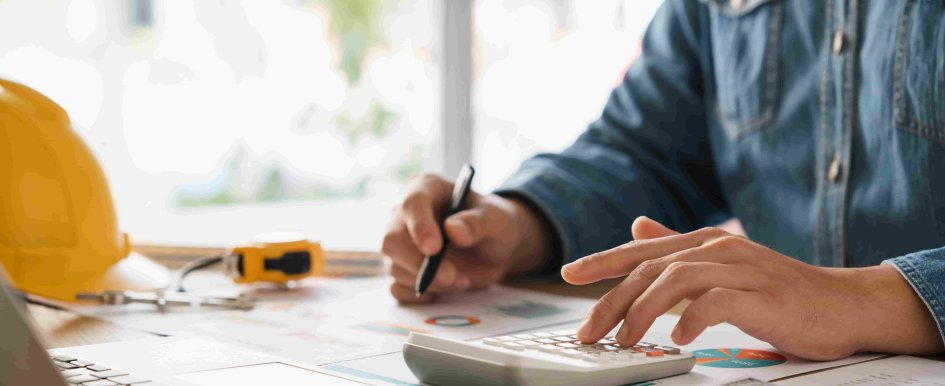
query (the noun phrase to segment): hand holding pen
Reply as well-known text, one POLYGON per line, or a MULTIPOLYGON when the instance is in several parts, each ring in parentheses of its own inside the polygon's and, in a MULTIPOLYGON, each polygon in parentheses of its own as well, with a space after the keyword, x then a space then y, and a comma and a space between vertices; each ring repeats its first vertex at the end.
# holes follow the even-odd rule
POLYGON ((449 216, 449 209, 455 183, 438 176, 426 175, 414 181, 385 235, 382 251, 391 259, 392 295, 402 302, 429 302, 439 294, 453 293, 486 287, 512 274, 537 270, 546 263, 551 251, 550 228, 525 200, 492 194, 482 195, 470 189, 460 210, 449 216), (436 272, 424 293, 417 297, 417 279, 425 257, 437 255, 442 249, 443 253, 436 272))

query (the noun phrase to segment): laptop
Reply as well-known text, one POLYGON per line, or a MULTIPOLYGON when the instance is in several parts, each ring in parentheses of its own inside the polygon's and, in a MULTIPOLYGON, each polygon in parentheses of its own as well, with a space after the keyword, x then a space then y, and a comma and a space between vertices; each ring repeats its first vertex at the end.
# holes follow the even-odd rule
POLYGON ((21 297, 13 297, 17 292, 6 284, 4 272, 0 269, 0 359, 0 385, 18 386, 23 385, 80 385, 97 386, 134 385, 148 386, 167 385, 201 386, 212 385, 256 385, 267 384, 290 385, 363 385, 324 369, 197 336, 188 337, 152 338, 120 342, 45 350, 39 337, 35 334, 21 297))

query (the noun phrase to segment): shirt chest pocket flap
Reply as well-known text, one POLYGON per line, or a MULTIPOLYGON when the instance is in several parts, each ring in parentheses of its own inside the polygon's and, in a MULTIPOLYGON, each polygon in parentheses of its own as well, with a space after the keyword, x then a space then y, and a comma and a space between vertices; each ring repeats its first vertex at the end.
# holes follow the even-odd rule
POLYGON ((945 1, 919 1, 911 0, 903 3, 903 12, 900 16, 897 36, 893 88, 893 120, 896 127, 936 141, 945 142, 945 1))
POLYGON ((713 69, 716 87, 715 111, 723 127, 733 137, 737 137, 774 122, 779 91, 779 41, 782 23, 782 2, 778 0, 700 0, 709 6, 713 69))

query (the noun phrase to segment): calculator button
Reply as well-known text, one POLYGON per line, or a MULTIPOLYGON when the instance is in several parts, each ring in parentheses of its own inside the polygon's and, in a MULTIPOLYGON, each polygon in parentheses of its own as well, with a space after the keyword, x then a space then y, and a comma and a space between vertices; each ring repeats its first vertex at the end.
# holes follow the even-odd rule
POLYGON ((92 373, 93 376, 100 378, 108 378, 126 375, 128 375, 128 373, 120 370, 116 370, 112 369, 114 370, 109 370, 105 371, 92 373))
POLYGON ((661 357, 665 354, 663 350, 655 349, 646 349, 643 351, 647 357, 661 357))
POLYGON ((110 368, 106 366, 100 365, 92 365, 85 367, 89 370, 97 372, 101 371, 105 371, 110 370, 110 368))
POLYGON ((494 338, 503 341, 513 341, 518 340, 518 339, 512 336, 502 336, 500 337, 494 338))
POLYGON ((503 341, 499 339, 495 338, 487 338, 483 340, 483 343, 487 345, 497 346, 501 346, 503 341))
POLYGON ((539 338, 541 339, 537 339, 534 341, 540 343, 545 344, 553 344, 558 342, 554 340, 546 338, 539 338))
POLYGON ((561 342, 566 342, 570 343, 575 341, 575 340, 568 337, 557 337, 552 339, 561 342))
POLYGON ((63 378, 67 378, 75 376, 88 374, 88 371, 84 369, 78 368, 76 369, 66 369, 62 370, 61 374, 63 378))
POLYGON ((605 344, 615 344, 617 340, 611 339, 606 338, 601 340, 598 342, 605 344))
POLYGON ((604 345, 600 346, 602 351, 611 352, 615 352, 620 351, 620 348, 616 346, 608 344, 606 345, 604 345))
POLYGON ((82 386, 114 386, 119 385, 119 384, 106 379, 99 379, 99 380, 87 383, 82 384, 82 386))
POLYGON ((568 349, 575 349, 579 347, 578 345, 571 343, 558 343, 557 345, 560 347, 568 349))
POLYGON ((66 362, 54 361, 53 363, 62 370, 75 369, 80 367, 75 365, 74 365, 68 362, 66 362))
POLYGON ((555 335, 549 332, 541 332, 537 333, 532 333, 537 337, 544 338, 548 338, 556 336, 555 335))
POLYGON ((99 378, 89 375, 81 375, 77 376, 74 376, 66 379, 67 382, 71 384, 79 384, 94 381, 99 379, 99 378))
POLYGON ((515 338, 522 340, 534 339, 537 338, 537 337, 531 334, 517 334, 519 335, 514 335, 515 338))
POLYGON ((638 341, 637 345, 640 346, 647 348, 652 348, 658 346, 655 344, 650 343, 646 342, 641 342, 643 341, 639 342, 638 341))
POLYGON ((564 349, 562 350, 557 352, 558 354, 566 356, 575 358, 583 356, 585 353, 582 352, 577 350, 571 349, 564 349))
POLYGON ((670 346, 658 346, 657 348, 661 350, 666 354, 674 355, 678 355, 681 354, 681 350, 678 348, 670 346))
POLYGON ((537 348, 541 351, 552 353, 562 350, 564 349, 560 347, 555 345, 542 345, 537 348))
POLYGON ((86 367, 94 364, 92 363, 80 360, 75 360, 70 362, 71 363, 74 365, 81 367, 86 367))
POLYGON ((51 358, 55 361, 64 362, 68 362, 73 361, 78 359, 76 358, 65 355, 56 355, 58 356, 54 356, 51 358))
POLYGON ((530 341, 525 340, 523 341, 513 342, 527 348, 536 348, 541 345, 541 343, 530 341))
POLYGON ((518 351, 523 351, 526 347, 522 345, 514 342, 504 342, 502 346, 502 347, 513 350, 518 351))

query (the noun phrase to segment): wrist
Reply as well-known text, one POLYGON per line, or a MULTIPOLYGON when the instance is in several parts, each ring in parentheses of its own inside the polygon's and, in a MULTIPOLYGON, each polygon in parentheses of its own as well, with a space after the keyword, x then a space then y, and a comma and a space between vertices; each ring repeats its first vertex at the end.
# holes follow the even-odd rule
POLYGON ((858 309, 855 322, 857 326, 857 350, 862 351, 904 354, 927 354, 941 352, 942 346, 937 327, 930 312, 922 300, 907 281, 894 267, 887 265, 880 265, 871 267, 851 269, 844 269, 849 284, 855 289, 857 301, 853 302, 858 309))
POLYGON ((515 225, 518 237, 516 246, 513 250, 509 271, 509 275, 514 275, 540 271, 550 263, 555 250, 554 245, 553 230, 538 208, 526 199, 512 195, 503 197, 509 202, 513 209, 515 225))

